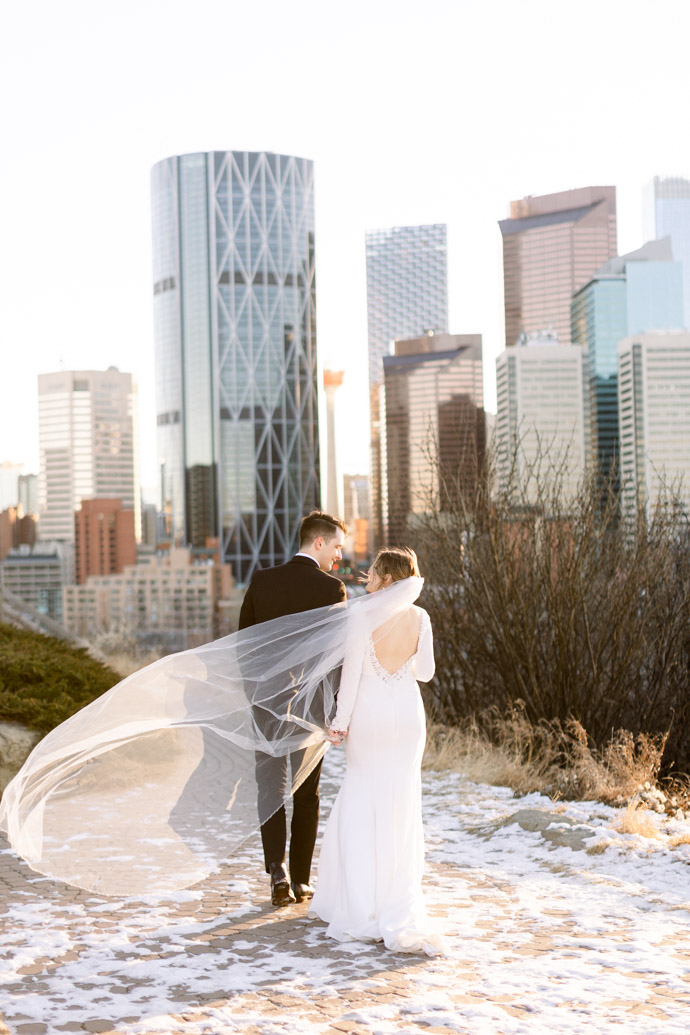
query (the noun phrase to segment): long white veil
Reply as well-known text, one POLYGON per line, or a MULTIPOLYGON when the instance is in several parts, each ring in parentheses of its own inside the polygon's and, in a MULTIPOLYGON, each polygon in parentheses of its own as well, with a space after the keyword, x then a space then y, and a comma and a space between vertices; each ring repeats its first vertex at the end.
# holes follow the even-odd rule
POLYGON ((423 579, 415 577, 394 583, 390 588, 349 603, 282 617, 161 660, 128 677, 44 737, 5 790, 0 805, 0 824, 15 851, 40 873, 104 895, 156 894, 185 888, 208 875, 283 804, 282 794, 261 773, 273 759, 291 756, 290 792, 296 789, 329 747, 324 728, 333 716, 339 671, 347 650, 360 650, 366 637, 384 622, 411 605, 421 592, 423 579))

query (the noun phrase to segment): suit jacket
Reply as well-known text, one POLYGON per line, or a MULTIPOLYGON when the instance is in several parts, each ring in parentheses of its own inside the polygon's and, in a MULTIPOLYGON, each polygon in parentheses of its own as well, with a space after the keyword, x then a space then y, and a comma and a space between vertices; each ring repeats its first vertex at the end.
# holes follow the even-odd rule
POLYGON ((295 556, 288 563, 274 567, 255 571, 245 595, 240 613, 239 628, 243 629, 279 617, 339 603, 346 599, 346 591, 343 582, 320 569, 315 561, 303 556, 295 556))

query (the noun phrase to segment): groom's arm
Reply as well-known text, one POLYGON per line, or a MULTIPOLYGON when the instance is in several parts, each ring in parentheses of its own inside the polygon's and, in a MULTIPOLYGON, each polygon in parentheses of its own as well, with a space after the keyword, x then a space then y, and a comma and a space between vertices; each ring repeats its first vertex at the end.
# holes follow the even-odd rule
POLYGON ((331 578, 334 584, 332 595, 332 604, 341 603, 346 601, 347 597, 346 587, 341 580, 331 576, 331 578))
POLYGON ((253 592, 254 580, 252 579, 248 588, 241 606, 238 628, 241 630, 252 626, 256 624, 254 608, 253 592))

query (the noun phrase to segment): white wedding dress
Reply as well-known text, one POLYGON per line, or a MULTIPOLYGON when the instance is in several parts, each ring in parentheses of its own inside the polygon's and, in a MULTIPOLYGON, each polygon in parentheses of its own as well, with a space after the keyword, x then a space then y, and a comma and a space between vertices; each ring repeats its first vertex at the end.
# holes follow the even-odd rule
POLYGON ((421 617, 417 651, 393 674, 380 665, 371 634, 354 644, 345 657, 333 730, 348 731, 346 742, 347 768, 345 778, 327 823, 322 842, 316 890, 308 913, 328 922, 327 935, 339 940, 383 940, 389 950, 438 954, 446 951, 444 940, 427 914, 421 889, 424 861, 424 846, 421 807, 421 766, 426 730, 425 716, 417 680, 429 681, 435 670, 430 619, 424 609, 415 608, 421 617))

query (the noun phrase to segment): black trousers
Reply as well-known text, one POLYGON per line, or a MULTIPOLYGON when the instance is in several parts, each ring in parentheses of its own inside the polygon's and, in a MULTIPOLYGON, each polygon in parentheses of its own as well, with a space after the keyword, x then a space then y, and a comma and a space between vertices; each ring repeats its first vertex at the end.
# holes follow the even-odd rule
MULTIPOLYGON (((301 883, 309 883, 311 866, 319 818, 319 783, 322 759, 317 764, 294 793, 290 843, 290 880, 301 883)), ((257 751, 256 756, 256 776, 258 788, 259 817, 265 815, 278 800, 282 800, 287 786, 288 757, 273 757, 257 751)), ((261 827, 261 832, 266 872, 270 872, 270 864, 284 862, 286 845, 286 809, 281 805, 261 827)), ((289 756, 293 774, 298 772, 303 760, 303 752, 296 752, 289 756)))

